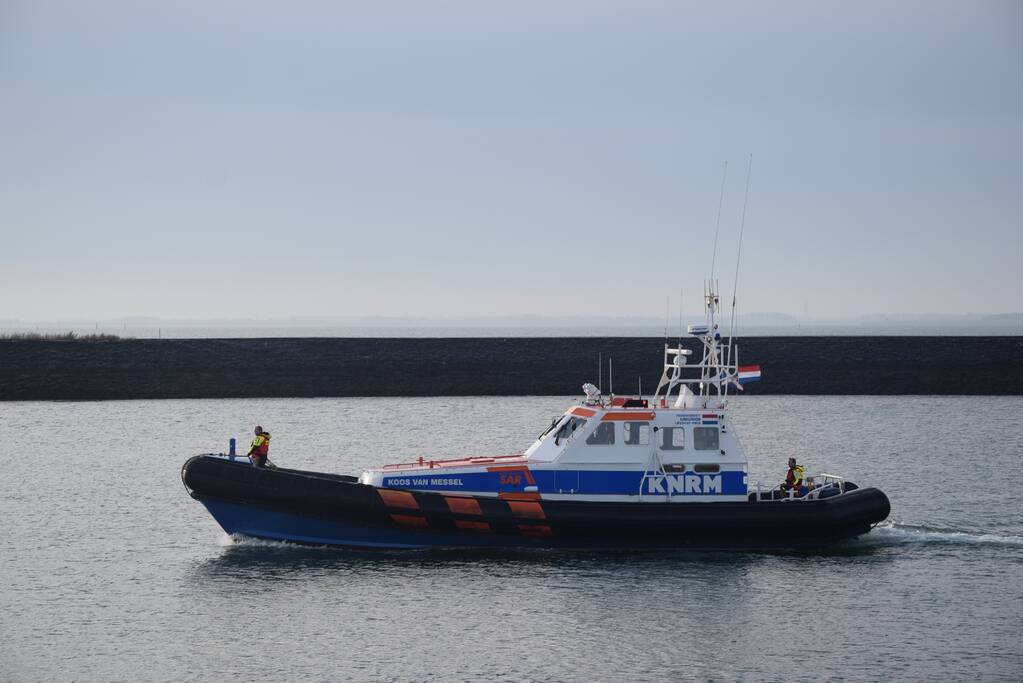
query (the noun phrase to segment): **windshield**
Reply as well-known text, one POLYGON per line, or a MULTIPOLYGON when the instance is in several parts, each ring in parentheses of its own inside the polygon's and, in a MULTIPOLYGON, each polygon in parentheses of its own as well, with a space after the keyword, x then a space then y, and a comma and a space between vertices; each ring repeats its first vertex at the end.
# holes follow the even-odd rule
POLYGON ((559 423, 565 416, 555 416, 552 420, 550 424, 536 439, 541 440, 549 434, 559 423))
POLYGON ((567 421, 563 422, 556 432, 555 439, 555 444, 559 445, 561 440, 567 439, 574 435, 586 422, 585 418, 571 417, 567 421))

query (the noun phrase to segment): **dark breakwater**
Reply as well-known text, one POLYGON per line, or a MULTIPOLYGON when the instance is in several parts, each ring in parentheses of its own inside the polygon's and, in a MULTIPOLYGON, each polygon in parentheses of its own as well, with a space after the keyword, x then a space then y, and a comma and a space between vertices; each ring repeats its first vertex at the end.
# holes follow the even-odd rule
MULTIPOLYGON (((509 395, 569 395, 581 393, 582 382, 597 382, 597 354, 604 357, 604 390, 608 391, 607 358, 614 358, 614 391, 619 394, 636 394, 641 379, 644 392, 652 392, 660 376, 663 340, 646 338, 445 338, 441 339, 276 338, 270 339, 132 340, 98 343, 20 341, 0 343, 0 400, 74 400, 190 398, 509 395)), ((747 394, 922 394, 1023 395, 1023 337, 751 337, 740 340, 740 361, 763 366, 764 380, 747 386, 747 394)), ((695 339, 684 343, 697 352, 695 339)))

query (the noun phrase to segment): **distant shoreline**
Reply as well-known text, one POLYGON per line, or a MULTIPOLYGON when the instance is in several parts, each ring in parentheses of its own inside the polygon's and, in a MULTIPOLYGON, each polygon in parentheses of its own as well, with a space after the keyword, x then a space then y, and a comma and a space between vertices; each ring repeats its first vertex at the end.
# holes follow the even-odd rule
MULTIPOLYGON (((640 383, 649 395, 660 377, 663 339, 635 337, 499 337, 490 338, 312 338, 127 340, 85 343, 58 341, 0 341, 0 400, 112 400, 116 399, 512 395, 580 395, 583 382, 596 382, 598 353, 604 358, 604 390, 608 390, 606 359, 614 358, 614 388, 618 394, 636 394, 640 383)), ((739 341, 741 363, 762 365, 763 381, 747 386, 747 394, 1023 395, 1023 337, 827 337, 748 337, 739 341)))
MULTIPOLYGON (((0 338, 30 335, 41 336, 74 334, 81 338, 101 336, 116 336, 122 339, 236 339, 415 338, 578 338, 663 338, 664 323, 656 324, 529 325, 446 324, 311 325, 307 326, 241 325, 203 326, 161 325, 154 323, 147 325, 0 325, 0 338)), ((743 324, 737 328, 740 337, 868 337, 1023 336, 1023 322, 995 324, 981 321, 972 324, 919 321, 892 323, 835 324, 812 323, 787 325, 743 324)), ((678 322, 668 328, 669 334, 678 335, 678 322)))

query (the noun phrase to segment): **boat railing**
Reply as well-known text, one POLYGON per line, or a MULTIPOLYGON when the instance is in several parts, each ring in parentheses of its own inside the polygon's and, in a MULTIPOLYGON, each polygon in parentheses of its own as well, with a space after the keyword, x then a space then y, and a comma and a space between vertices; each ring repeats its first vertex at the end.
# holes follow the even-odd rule
POLYGON ((831 484, 838 485, 843 494, 845 491, 845 485, 846 483, 845 478, 840 476, 826 473, 821 473, 816 476, 821 479, 821 487, 831 484))
POLYGON ((846 493, 846 481, 844 477, 827 473, 822 473, 814 475, 807 475, 804 479, 808 492, 799 497, 794 490, 789 490, 780 498, 776 497, 780 485, 766 485, 759 481, 752 482, 748 487, 748 491, 752 496, 753 502, 778 500, 789 501, 817 500, 824 490, 837 488, 840 494, 846 493))
POLYGON ((451 459, 428 459, 421 457, 411 462, 390 464, 377 468, 382 470, 429 469, 441 467, 466 466, 504 462, 513 459, 524 459, 524 454, 518 454, 483 456, 467 456, 451 459))

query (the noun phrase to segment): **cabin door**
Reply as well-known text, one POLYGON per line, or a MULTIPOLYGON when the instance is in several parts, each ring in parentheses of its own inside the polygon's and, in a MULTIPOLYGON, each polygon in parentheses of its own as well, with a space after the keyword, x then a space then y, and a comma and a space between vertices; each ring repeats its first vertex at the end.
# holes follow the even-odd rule
POLYGON ((579 493, 579 471, 559 471, 555 472, 555 479, 554 492, 559 493, 579 493))

